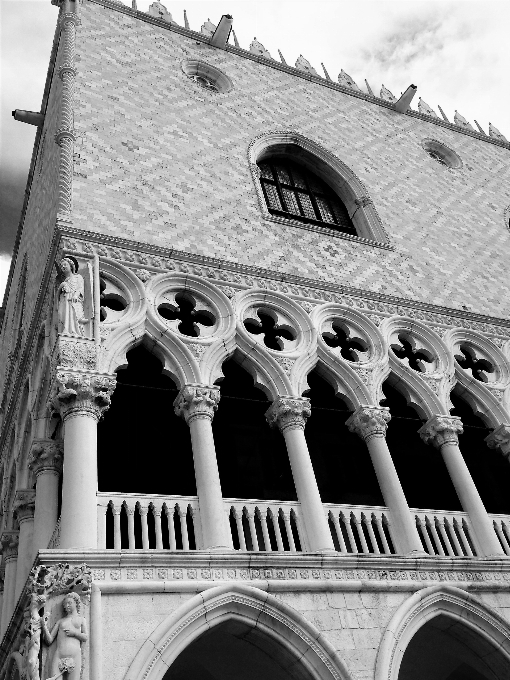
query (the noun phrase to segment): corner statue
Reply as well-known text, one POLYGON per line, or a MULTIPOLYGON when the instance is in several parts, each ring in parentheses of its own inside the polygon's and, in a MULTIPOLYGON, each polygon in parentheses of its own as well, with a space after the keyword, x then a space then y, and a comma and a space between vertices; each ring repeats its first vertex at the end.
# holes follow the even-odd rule
POLYGON ((84 315, 84 280, 82 276, 77 273, 78 267, 78 263, 75 258, 65 257, 60 261, 60 267, 65 279, 59 286, 57 291, 58 311, 58 331, 70 335, 84 336, 83 325, 87 320, 84 315))
POLYGON ((70 593, 64 597, 62 604, 65 614, 54 626, 51 632, 48 630, 46 622, 43 623, 45 641, 49 646, 56 640, 56 645, 51 664, 51 677, 47 680, 56 680, 67 673, 67 680, 80 680, 82 661, 82 655, 81 646, 88 638, 85 618, 79 615, 81 603, 78 593, 70 593))

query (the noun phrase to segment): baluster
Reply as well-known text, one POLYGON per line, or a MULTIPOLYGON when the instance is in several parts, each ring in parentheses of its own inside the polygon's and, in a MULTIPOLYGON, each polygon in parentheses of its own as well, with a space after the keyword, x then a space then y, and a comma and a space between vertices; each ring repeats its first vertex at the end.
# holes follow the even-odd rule
POLYGON ((127 517, 128 523, 128 546, 130 550, 134 550, 136 547, 135 534, 134 519, 135 507, 126 504, 127 517))
POLYGON ((114 550, 121 550, 121 525, 120 521, 121 509, 122 506, 120 507, 113 506, 114 524, 114 550))
POLYGON ((510 545, 510 532, 506 523, 503 519, 502 521, 502 529, 505 537, 509 543, 510 545))
POLYGON ((262 531, 264 543, 264 551, 270 551, 272 550, 269 533, 267 525, 267 512, 264 512, 257 508, 256 511, 258 515, 261 522, 262 531))
POLYGON ((153 512, 155 527, 156 549, 160 550, 163 549, 162 528, 161 523, 161 519, 162 511, 161 506, 157 507, 153 506, 153 512))
POLYGON ((357 553, 358 551, 357 545, 354 536, 352 529, 351 522, 351 517, 348 515, 344 515, 344 513, 340 513, 345 526, 347 532, 352 553, 357 553))
POLYGON ((373 528, 372 523, 372 517, 368 516, 364 516, 364 520, 369 534, 370 540, 372 544, 372 551, 376 554, 380 554, 380 550, 378 544, 373 528))
POLYGON ((436 518, 439 528, 439 530, 444 541, 448 555, 452 557, 455 556, 452 546, 444 526, 445 518, 441 517, 442 518, 436 518))
POLYGON ((431 520, 426 516, 426 525, 430 530, 432 534, 434 541, 435 545, 435 549, 434 554, 439 554, 442 556, 446 556, 442 546, 435 524, 435 517, 431 520))
POLYGON ((471 547, 471 541, 470 543, 471 535, 471 530, 469 525, 464 518, 460 522, 462 531, 461 535, 466 546, 466 551, 469 556, 476 556, 476 552, 474 548, 471 547))
POLYGON ((170 506, 170 508, 165 504, 165 512, 167 517, 167 521, 169 533, 169 546, 170 550, 174 551, 177 549, 176 545, 175 526, 174 522, 175 506, 170 506))
POLYGON ((282 552, 284 551, 284 547, 280 530, 278 518, 279 516, 278 509, 274 513, 274 508, 270 508, 271 512, 271 519, 276 538, 277 546, 277 551, 282 552))
POLYGON ((147 518, 148 510, 148 506, 143 506, 140 504, 138 504, 138 508, 141 521, 142 539, 142 548, 145 550, 149 549, 148 525, 147 518))
POLYGON ((375 521, 378 531, 378 535, 382 543, 383 547, 384 554, 391 554, 391 550, 386 537, 384 529, 383 516, 375 515, 375 521))
POLYGON ((242 521, 242 517, 244 509, 243 508, 239 509, 235 507, 233 509, 235 521, 236 521, 236 525, 240 547, 240 550, 245 551, 247 550, 246 542, 245 538, 243 525, 242 521))
POLYGON ((296 552, 296 548, 293 535, 292 530, 290 519, 290 512, 288 511, 286 512, 282 510, 282 513, 286 530, 289 546, 291 552, 296 552))
POLYGON ((422 519, 416 515, 416 521, 418 528, 419 533, 423 538, 426 544, 427 550, 430 555, 434 555, 436 554, 428 533, 426 521, 422 522, 422 519))
POLYGON ((246 516, 248 520, 252 546, 252 551, 260 551, 259 547, 255 523, 254 518, 254 513, 246 510, 246 516))
POLYGON ((357 514, 352 513, 351 516, 354 520, 355 525, 358 536, 361 543, 363 553, 368 555, 369 551, 368 546, 366 540, 363 529, 362 522, 361 518, 356 515, 357 514))
MULTIPOLYGON (((508 556, 510 553, 510 547, 508 541, 505 536, 500 525, 499 521, 494 521, 494 527, 502 545, 505 552, 508 556)), ((503 524, 502 520, 501 524, 503 524)))
POLYGON ((449 521, 446 517, 445 520, 445 524, 448 529, 447 533, 450 538, 453 542, 458 556, 463 556, 464 554, 463 550, 458 540, 453 523, 453 521, 449 521))
POLYGON ((98 505, 97 508, 98 535, 98 542, 97 547, 100 549, 106 549, 106 515, 108 507, 108 503, 106 506, 102 505, 98 505))
POLYGON ((189 551, 189 542, 186 518, 187 520, 187 507, 181 510, 179 507, 179 513, 181 533, 182 542, 184 551, 189 551))
POLYGON ((307 539, 302 528, 301 518, 295 508, 291 511, 294 515, 294 520, 299 539, 302 552, 307 550, 307 539))
POLYGON ((330 515, 334 526, 340 549, 340 552, 345 553, 347 552, 343 535, 339 521, 338 517, 335 512, 331 512, 330 515))

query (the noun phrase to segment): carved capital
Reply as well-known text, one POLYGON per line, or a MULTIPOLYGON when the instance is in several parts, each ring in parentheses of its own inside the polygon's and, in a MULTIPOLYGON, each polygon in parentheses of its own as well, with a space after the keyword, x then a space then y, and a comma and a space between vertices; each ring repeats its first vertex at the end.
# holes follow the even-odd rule
POLYGON ((13 512, 18 523, 21 523, 25 520, 33 518, 35 506, 35 490, 31 489, 20 489, 16 491, 13 507, 13 512))
POLYGON ((17 559, 18 554, 19 536, 19 531, 6 531, 2 533, 0 538, 0 542, 2 546, 2 554, 4 562, 12 559, 17 559))
POLYGON ((282 433, 289 429, 304 429, 308 418, 311 414, 310 401, 307 397, 278 397, 272 404, 266 412, 266 419, 271 427, 278 427, 282 433))
POLYGON ((485 439, 489 448, 493 449, 497 449, 510 461, 510 424, 503 424, 499 426, 489 435, 485 439))
POLYGON ((194 418, 207 418, 212 420, 217 409, 220 398, 220 391, 218 387, 214 386, 194 384, 190 384, 184 386, 180 391, 174 402, 174 409, 176 414, 185 418, 188 425, 194 418))
POLYGON ((351 432, 355 433, 366 441, 375 436, 384 437, 387 429, 387 425, 391 418, 389 408, 377 406, 361 406, 347 419, 346 424, 351 432))
POLYGON ((426 444, 431 444, 437 448, 441 448, 445 444, 458 444, 458 434, 463 432, 463 427, 461 419, 455 416, 451 416, 437 415, 428 420, 418 431, 421 437, 426 444))
POLYGON ((99 374, 82 371, 71 371, 59 369, 56 374, 55 383, 53 390, 53 397, 51 401, 51 406, 54 410, 59 412, 64 420, 77 415, 88 415, 99 420, 109 407, 111 401, 111 397, 116 385, 116 375, 99 374))
POLYGON ((28 468, 37 476, 42 473, 48 471, 55 472, 60 474, 62 468, 63 448, 63 443, 60 441, 37 439, 33 441, 28 464, 28 468))

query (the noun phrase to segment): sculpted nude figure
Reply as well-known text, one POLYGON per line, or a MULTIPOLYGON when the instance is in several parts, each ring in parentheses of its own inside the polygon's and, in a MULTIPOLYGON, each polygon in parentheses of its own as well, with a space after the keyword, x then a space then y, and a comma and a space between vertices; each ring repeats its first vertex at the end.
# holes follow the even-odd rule
POLYGON ((65 614, 55 625, 50 633, 44 621, 43 625, 46 644, 51 645, 56 638, 56 646, 51 665, 51 676, 50 680, 54 680, 66 672, 68 680, 80 680, 82 660, 81 645, 88 639, 87 628, 85 618, 79 615, 81 603, 79 596, 75 593, 69 593, 64 599, 62 603, 65 614))

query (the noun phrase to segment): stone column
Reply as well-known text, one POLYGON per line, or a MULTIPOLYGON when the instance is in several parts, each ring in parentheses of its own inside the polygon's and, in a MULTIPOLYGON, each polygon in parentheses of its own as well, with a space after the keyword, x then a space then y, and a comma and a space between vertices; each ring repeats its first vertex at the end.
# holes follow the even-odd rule
POLYGON ((34 475, 36 480, 33 549, 33 558, 40 549, 46 549, 55 529, 58 518, 58 492, 59 480, 62 468, 62 462, 63 448, 62 443, 51 440, 34 440, 28 466, 34 475))
POLYGON ((350 416, 346 423, 350 431, 359 435, 366 443, 378 481, 385 504, 389 510, 392 529, 392 537, 396 551, 400 554, 409 554, 414 553, 425 554, 418 532, 415 521, 411 513, 385 438, 388 423, 391 416, 388 408, 376 406, 361 406, 350 416))
POLYGON ((334 551, 335 549, 328 522, 320 495, 309 453, 304 432, 306 421, 310 414, 310 400, 304 397, 277 397, 266 413, 266 417, 271 427, 277 426, 283 434, 291 466, 297 496, 301 506, 301 516, 304 522, 310 550, 314 552, 321 551, 334 551))
POLYGON ((97 422, 108 408, 116 380, 115 376, 79 371, 59 370, 56 377, 57 389, 51 405, 60 412, 64 423, 64 460, 60 538, 60 548, 97 548, 97 422))
POLYGON ((19 537, 18 556, 15 587, 15 599, 17 600, 23 588, 33 563, 33 544, 35 496, 35 491, 31 489, 21 489, 16 491, 13 508, 15 518, 19 526, 19 537))
POLYGON ((0 640, 3 632, 2 629, 2 615, 4 596, 4 590, 5 570, 5 566, 3 563, 0 567, 0 640))
POLYGON ((4 589, 0 635, 2 637, 8 626, 16 604, 15 593, 19 535, 18 531, 6 531, 1 536, 0 541, 2 545, 2 561, 5 566, 4 589))
POLYGON ((487 513, 458 445, 458 434, 464 430, 460 418, 453 416, 436 415, 432 417, 419 431, 422 438, 427 444, 432 444, 440 450, 463 509, 468 514, 471 526, 475 535, 477 544, 482 556, 501 556, 505 554, 497 538, 492 522, 487 513))
POLYGON ((183 386, 174 403, 175 413, 185 419, 190 429, 201 524, 202 528, 203 548, 208 549, 232 549, 232 541, 225 508, 223 500, 212 429, 212 421, 220 399, 219 387, 204 385, 191 384, 183 386))

